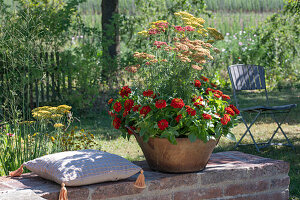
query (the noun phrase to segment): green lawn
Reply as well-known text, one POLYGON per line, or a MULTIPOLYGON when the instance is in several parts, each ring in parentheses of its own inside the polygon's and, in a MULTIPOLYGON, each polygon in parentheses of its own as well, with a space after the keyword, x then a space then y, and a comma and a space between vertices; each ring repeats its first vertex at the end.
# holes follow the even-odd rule
MULTIPOLYGON (((261 150, 261 152, 257 152, 254 146, 243 146, 236 149, 238 150, 247 153, 269 158, 287 161, 290 163, 290 170, 289 175, 291 179, 290 190, 290 195, 292 199, 300 199, 300 113, 300 104, 298 107, 291 112, 287 123, 283 124, 282 127, 296 148, 294 151, 291 147, 277 146, 271 146, 261 150)), ((142 151, 133 137, 128 141, 120 137, 120 132, 112 128, 110 118, 106 112, 94 114, 88 114, 81 117, 81 127, 95 134, 97 138, 98 147, 102 150, 120 155, 130 160, 142 160, 144 159, 142 151)), ((251 130, 258 142, 267 141, 276 128, 276 124, 269 118, 259 120, 259 123, 255 124, 251 130)), ((272 105, 279 105, 293 103, 300 103, 300 90, 291 90, 283 92, 270 92, 269 95, 270 101, 272 105)), ((227 151, 234 150, 234 143, 223 137, 213 152, 227 151)), ((245 128, 244 124, 240 124, 233 130, 238 140, 246 129, 245 128)), ((247 97, 243 99, 243 103, 250 106, 255 104, 260 99, 247 95, 247 97)), ((275 138, 275 142, 285 142, 283 136, 280 131, 275 138)), ((249 134, 244 138, 243 143, 252 143, 249 134)))

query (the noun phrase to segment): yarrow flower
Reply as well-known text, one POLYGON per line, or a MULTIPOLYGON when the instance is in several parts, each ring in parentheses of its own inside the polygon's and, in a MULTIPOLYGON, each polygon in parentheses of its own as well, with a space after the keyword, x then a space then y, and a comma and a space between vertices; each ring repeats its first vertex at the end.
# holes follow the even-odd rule
POLYGON ((120 91, 121 92, 119 92, 123 99, 126 95, 127 98, 130 92, 131 94, 131 90, 128 86, 124 86, 120 91))
POLYGON ((185 104, 184 103, 182 99, 178 98, 174 98, 174 100, 173 98, 170 105, 174 108, 180 108, 184 107, 185 104))
POLYGON ((160 109, 165 108, 167 104, 166 105, 166 101, 161 99, 162 100, 157 100, 155 104, 156 108, 160 109))
POLYGON ((162 48, 160 47, 164 45, 167 46, 167 43, 166 42, 156 41, 155 40, 154 45, 158 48, 162 48))
POLYGON ((163 119, 159 121, 158 124, 157 124, 160 130, 165 130, 169 125, 168 121, 165 119, 163 119))

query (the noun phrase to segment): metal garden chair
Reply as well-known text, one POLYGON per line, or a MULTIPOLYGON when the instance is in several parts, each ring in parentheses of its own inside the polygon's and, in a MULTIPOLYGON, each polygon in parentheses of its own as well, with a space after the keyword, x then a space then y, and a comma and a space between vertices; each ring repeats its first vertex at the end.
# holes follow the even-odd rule
POLYGON ((294 104, 275 106, 270 106, 265 82, 265 72, 263 66, 250 65, 236 64, 228 67, 228 71, 229 75, 232 85, 234 98, 236 102, 237 107, 240 111, 240 114, 244 123, 246 127, 246 131, 245 132, 235 146, 235 148, 240 145, 241 142, 247 133, 249 133, 256 148, 258 152, 262 148, 266 147, 270 145, 283 145, 292 147, 294 150, 294 147, 281 127, 281 124, 284 122, 292 108, 294 108, 298 105, 294 104), (277 128, 274 132, 269 140, 265 143, 257 143, 254 138, 250 130, 252 126, 256 121, 261 114, 270 114, 273 119, 277 123, 277 128), (241 108, 238 101, 238 94, 244 90, 250 91, 257 90, 264 90, 265 101, 266 105, 257 105, 257 106, 241 108), (284 136, 288 144, 276 143, 271 143, 275 135, 280 129, 284 136), (256 114, 249 126, 245 119, 245 113, 252 113, 256 114), (275 115, 279 113, 286 113, 285 118, 279 122, 275 115))

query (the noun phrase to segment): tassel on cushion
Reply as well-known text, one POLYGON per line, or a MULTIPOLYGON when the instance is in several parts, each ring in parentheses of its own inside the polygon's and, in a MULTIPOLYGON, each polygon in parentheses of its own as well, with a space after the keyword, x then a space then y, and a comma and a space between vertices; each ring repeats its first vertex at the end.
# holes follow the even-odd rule
POLYGON ((23 172, 23 163, 18 169, 9 173, 10 176, 13 177, 17 177, 21 176, 21 175, 23 172))
POLYGON ((61 186, 61 188, 59 196, 59 200, 68 200, 67 194, 67 190, 64 183, 62 183, 61 186))
POLYGON ((134 184, 135 187, 140 188, 146 188, 145 179, 145 177, 143 173, 145 171, 141 170, 140 173, 140 174, 137 179, 135 183, 134 184))

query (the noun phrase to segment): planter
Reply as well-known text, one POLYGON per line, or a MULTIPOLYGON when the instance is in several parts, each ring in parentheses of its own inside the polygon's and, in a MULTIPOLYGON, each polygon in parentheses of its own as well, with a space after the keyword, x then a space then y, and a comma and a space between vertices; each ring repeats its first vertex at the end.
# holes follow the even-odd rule
POLYGON ((189 138, 176 138, 177 145, 171 144, 167 139, 163 138, 150 138, 147 143, 143 142, 143 138, 135 134, 135 136, 145 156, 146 160, 148 164, 151 169, 160 171, 165 172, 175 173, 188 172, 192 172, 199 171, 204 169, 208 161, 213 150, 217 144, 218 140, 210 140, 206 143, 200 140, 196 140, 195 142, 190 142, 189 138))

